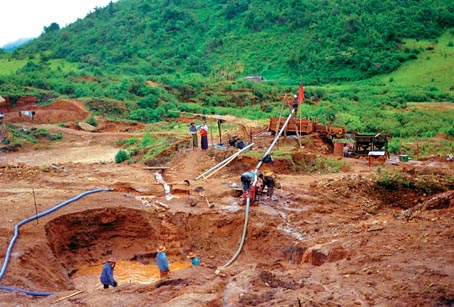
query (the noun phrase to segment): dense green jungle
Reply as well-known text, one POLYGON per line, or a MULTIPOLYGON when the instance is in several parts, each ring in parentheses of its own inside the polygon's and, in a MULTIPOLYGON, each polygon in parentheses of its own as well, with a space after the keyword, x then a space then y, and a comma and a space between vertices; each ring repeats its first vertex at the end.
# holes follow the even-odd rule
POLYGON ((82 100, 94 114, 121 121, 157 122, 178 117, 180 112, 229 115, 253 119, 266 119, 272 116, 279 116, 283 100, 298 92, 300 83, 304 84, 305 98, 298 112, 299 117, 316 118, 323 123, 347 127, 348 131, 391 134, 394 138, 390 145, 390 152, 402 151, 402 140, 407 144, 427 141, 421 153, 445 155, 454 152, 454 4, 451 0, 422 1, 400 0, 351 0, 347 1, 319 0, 120 0, 105 7, 95 9, 84 18, 63 27, 55 23, 45 27, 40 37, 12 51, 0 50, 0 96, 7 96, 13 104, 21 97, 32 95, 44 106, 60 98, 82 100), (435 147, 430 142, 434 137, 441 138, 435 147), (249 80, 250 75, 259 77, 259 81, 249 80), (126 108, 118 108, 120 102, 126 108))

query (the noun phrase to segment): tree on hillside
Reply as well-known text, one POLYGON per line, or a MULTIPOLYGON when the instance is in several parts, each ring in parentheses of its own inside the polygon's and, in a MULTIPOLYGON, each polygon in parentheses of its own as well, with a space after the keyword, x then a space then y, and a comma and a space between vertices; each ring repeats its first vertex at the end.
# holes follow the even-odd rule
POLYGON ((55 22, 51 23, 49 27, 44 26, 44 33, 45 33, 48 34, 46 33, 56 32, 60 30, 60 26, 56 23, 55 22))

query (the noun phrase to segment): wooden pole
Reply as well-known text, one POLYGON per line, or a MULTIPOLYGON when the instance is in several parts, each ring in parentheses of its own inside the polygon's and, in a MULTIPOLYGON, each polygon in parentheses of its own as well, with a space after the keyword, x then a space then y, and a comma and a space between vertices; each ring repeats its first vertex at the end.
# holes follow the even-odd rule
POLYGON ((282 102, 279 117, 276 128, 276 131, 279 131, 280 127, 280 123, 284 107, 284 105, 286 101, 286 95, 288 94, 285 94, 285 95, 282 102))
MULTIPOLYGON (((36 217, 38 214, 37 206, 36 202, 36 199, 34 189, 33 187, 32 191, 34 200, 35 211, 36 217)), ((38 218, 36 219, 37 223, 38 225, 39 223, 38 218)))
POLYGON ((210 128, 211 141, 212 147, 214 143, 213 140, 213 132, 212 123, 212 119, 210 116, 210 125, 209 130, 210 128))
POLYGON ((217 122, 219 134, 219 144, 222 144, 221 128, 221 120, 218 119, 217 122))
POLYGON ((276 131, 276 134, 280 129, 280 124, 283 111, 285 102, 286 102, 286 98, 287 94, 285 94, 281 105, 281 108, 278 120, 275 131, 276 131))
POLYGON ((293 114, 292 118, 295 125, 296 134, 297 136, 298 144, 300 148, 302 147, 300 138, 300 134, 299 132, 297 120, 295 119, 295 115, 293 114))
POLYGON ((80 290, 82 291, 78 291, 69 295, 63 297, 54 301, 53 303, 56 303, 64 300, 74 296, 83 292, 85 291, 80 290))
POLYGON ((237 156, 242 152, 245 151, 254 145, 254 143, 251 143, 231 156, 225 159, 213 167, 203 173, 195 178, 195 180, 197 180, 203 177, 204 179, 208 178, 205 176, 211 173, 217 169, 222 166, 222 167, 229 163, 237 156))
POLYGON ((225 163, 218 168, 214 170, 210 173, 204 176, 205 181, 206 180, 218 171, 223 168, 235 159, 238 155, 234 155, 232 156, 225 161, 225 163))

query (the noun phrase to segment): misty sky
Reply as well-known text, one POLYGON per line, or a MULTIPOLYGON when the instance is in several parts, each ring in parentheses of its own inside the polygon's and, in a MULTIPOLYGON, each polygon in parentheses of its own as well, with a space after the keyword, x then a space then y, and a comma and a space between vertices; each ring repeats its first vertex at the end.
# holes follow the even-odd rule
POLYGON ((43 28, 55 22, 62 28, 69 24, 74 22, 79 18, 83 19, 86 15, 96 7, 106 7, 111 1, 116 2, 119 0, 0 0, 0 48, 8 43, 14 42, 22 38, 31 38, 39 36, 43 32, 43 28))

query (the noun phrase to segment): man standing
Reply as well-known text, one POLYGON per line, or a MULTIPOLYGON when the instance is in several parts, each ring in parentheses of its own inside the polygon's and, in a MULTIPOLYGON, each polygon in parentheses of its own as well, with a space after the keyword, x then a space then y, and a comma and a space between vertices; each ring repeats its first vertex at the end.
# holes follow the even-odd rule
POLYGON ((189 131, 192 136, 192 140, 193 150, 194 150, 198 147, 197 132, 197 128, 193 122, 191 122, 189 127, 189 131))
POLYGON ((113 287, 117 287, 117 283, 114 279, 113 275, 113 271, 115 267, 116 263, 112 258, 110 258, 104 263, 102 272, 100 278, 100 280, 103 285, 104 289, 108 289, 110 284, 113 287))
POLYGON ((166 249, 165 247, 161 245, 157 250, 156 262, 160 272, 160 279, 162 279, 168 276, 170 272, 167 259, 165 251, 166 249))
POLYGON ((202 124, 200 127, 201 143, 201 149, 204 151, 208 149, 208 127, 205 120, 204 121, 203 119, 202 124))

